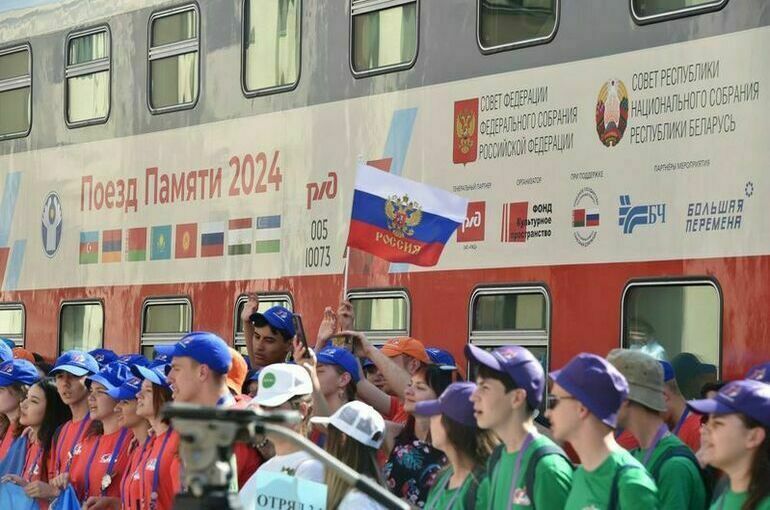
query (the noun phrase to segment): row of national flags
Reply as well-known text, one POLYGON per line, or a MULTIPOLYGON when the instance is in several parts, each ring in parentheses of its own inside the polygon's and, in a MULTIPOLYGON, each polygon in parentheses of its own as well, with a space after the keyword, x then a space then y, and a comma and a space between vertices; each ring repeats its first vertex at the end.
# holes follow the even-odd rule
POLYGON ((219 222, 193 223, 122 229, 84 231, 80 232, 80 243, 79 260, 80 264, 98 264, 101 251, 101 263, 130 262, 137 262, 157 260, 184 259, 202 257, 217 257, 226 255, 242 255, 272 253, 280 253, 281 225, 281 215, 253 217, 219 222))

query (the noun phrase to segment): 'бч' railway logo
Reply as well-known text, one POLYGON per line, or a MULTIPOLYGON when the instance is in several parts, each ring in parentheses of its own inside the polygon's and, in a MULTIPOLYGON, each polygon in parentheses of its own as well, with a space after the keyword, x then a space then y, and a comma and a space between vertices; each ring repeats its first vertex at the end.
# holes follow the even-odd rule
POLYGON ((600 140, 606 147, 614 147, 619 143, 623 136, 627 126, 629 100, 627 91, 622 81, 615 79, 610 79, 601 88, 599 92, 596 108, 596 128, 600 140))

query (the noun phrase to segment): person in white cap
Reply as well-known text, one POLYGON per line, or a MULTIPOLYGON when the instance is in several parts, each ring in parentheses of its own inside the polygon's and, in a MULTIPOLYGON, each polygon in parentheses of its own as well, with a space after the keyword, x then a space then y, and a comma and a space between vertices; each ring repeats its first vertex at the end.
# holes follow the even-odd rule
MULTIPOLYGON (((383 484, 376 456, 377 452, 383 441, 385 430, 385 422, 382 416, 372 407, 359 401, 352 401, 342 406, 330 417, 311 417, 311 423, 327 426, 327 436, 326 451, 356 471, 383 484)), ((383 508, 370 497, 350 487, 336 472, 329 470, 324 478, 328 489, 327 498, 327 508, 342 510, 378 510, 383 508)))
MULTIPOLYGON (((267 366, 260 372, 257 396, 252 400, 250 406, 257 405, 265 411, 298 411, 301 417, 301 422, 290 427, 296 432, 302 435, 307 435, 312 408, 312 398, 313 386, 308 372, 299 365, 280 363, 267 366)), ((278 472, 321 483, 324 479, 323 465, 308 454, 291 443, 268 433, 264 443, 268 441, 274 446, 275 456, 260 466, 238 493, 243 505, 249 505, 257 496, 257 478, 260 472, 278 472)), ((265 444, 258 444, 259 449, 264 448, 265 444)))

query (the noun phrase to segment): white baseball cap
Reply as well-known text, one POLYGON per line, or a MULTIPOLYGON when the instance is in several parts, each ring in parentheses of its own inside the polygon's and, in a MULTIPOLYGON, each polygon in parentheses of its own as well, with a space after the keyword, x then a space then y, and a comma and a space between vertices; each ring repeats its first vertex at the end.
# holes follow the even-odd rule
POLYGON ((308 373, 304 368, 293 364, 280 363, 270 365, 261 370, 258 380, 258 393, 252 402, 265 407, 276 407, 281 405, 296 396, 312 394, 313 389, 311 379, 308 373))
POLYGON ((385 422, 382 416, 372 407, 360 401, 351 401, 341 407, 330 417, 311 417, 311 423, 322 425, 333 425, 348 436, 365 445, 376 449, 380 447, 383 441, 385 432, 385 422))

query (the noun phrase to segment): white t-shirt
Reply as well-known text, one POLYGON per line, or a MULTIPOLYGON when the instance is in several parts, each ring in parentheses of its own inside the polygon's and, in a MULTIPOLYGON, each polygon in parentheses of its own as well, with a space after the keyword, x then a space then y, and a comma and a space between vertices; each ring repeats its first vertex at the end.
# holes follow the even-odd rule
POLYGON ((302 451, 274 457, 263 463, 244 485, 239 493, 239 498, 246 509, 251 507, 257 496, 257 477, 260 472, 276 472, 290 475, 315 482, 324 483, 324 469, 322 464, 306 452, 302 451))
POLYGON ((385 510, 384 507, 379 504, 374 500, 362 492, 352 488, 341 501, 336 510, 385 510))

